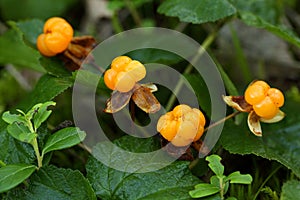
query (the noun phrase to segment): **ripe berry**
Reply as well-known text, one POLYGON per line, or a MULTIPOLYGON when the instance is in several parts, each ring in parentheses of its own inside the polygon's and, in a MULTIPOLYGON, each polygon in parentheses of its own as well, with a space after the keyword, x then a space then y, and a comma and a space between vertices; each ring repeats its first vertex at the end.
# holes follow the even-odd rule
POLYGON ((171 141, 172 144, 176 146, 185 146, 190 144, 191 142, 199 140, 203 133, 204 132, 205 118, 201 111, 197 109, 193 108, 193 109, 186 105, 177 105, 173 110, 162 116, 160 118, 157 124, 157 130, 166 140, 171 141))
POLYGON ((107 87, 113 90, 117 90, 121 92, 127 92, 131 90, 137 82, 144 78, 146 75, 146 70, 143 64, 126 56, 119 56, 114 59, 111 64, 111 69, 107 70, 104 75, 104 81, 107 87))
POLYGON ((261 117, 266 119, 270 119, 274 117, 278 112, 279 111, 279 107, 283 106, 284 102, 284 97, 281 91, 275 88, 270 88, 270 87, 266 82, 262 81, 256 81, 253 83, 246 89, 245 94, 245 99, 247 103, 253 106, 253 109, 257 115, 261 117))
POLYGON ((278 107, 279 107, 283 106, 284 102, 284 97, 283 93, 279 90, 275 88, 270 88, 267 93, 267 97, 268 95, 277 106, 278 107))
POLYGON ((66 50, 73 37, 73 29, 69 23, 63 19, 58 17, 54 17, 47 20, 44 25, 43 32, 37 39, 37 47, 40 52, 45 56, 53 56, 66 50))
POLYGON ((279 109, 274 103, 271 98, 267 96, 267 97, 263 98, 265 99, 259 103, 254 105, 253 108, 256 114, 259 116, 264 118, 269 119, 273 118, 277 113, 279 110, 279 109))
POLYGON ((265 97, 267 92, 270 87, 269 85, 262 81, 256 81, 247 88, 245 92, 245 98, 246 102, 252 105, 256 104, 262 101, 265 97))

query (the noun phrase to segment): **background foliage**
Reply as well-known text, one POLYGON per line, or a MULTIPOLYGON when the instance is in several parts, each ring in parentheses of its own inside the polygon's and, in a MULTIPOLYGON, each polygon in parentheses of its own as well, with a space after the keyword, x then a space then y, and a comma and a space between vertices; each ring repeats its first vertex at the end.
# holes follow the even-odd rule
MULTIPOLYGON (((299 115, 300 107, 299 79, 300 41, 300 3, 292 0, 219 0, 215 1, 205 0, 115 0, 98 2, 74 0, 32 0, 28 1, 0 0, 0 15, 1 19, 0 34, 0 113, 18 108, 27 111, 37 103, 55 100, 57 104, 49 120, 38 129, 40 146, 44 146, 47 140, 52 134, 53 129, 66 120, 72 120, 71 101, 71 91, 76 73, 68 71, 58 58, 44 58, 36 49, 36 38, 41 32, 45 20, 52 16, 60 16, 65 18, 73 25, 77 35, 93 35, 99 43, 110 36, 119 32, 137 27, 156 26, 168 28, 183 32, 200 43, 207 44, 207 49, 217 64, 229 95, 241 95, 252 79, 264 79, 285 92, 286 101, 283 110, 287 117, 281 122, 274 124, 263 124, 263 138, 255 137, 247 127, 246 118, 243 114, 233 119, 227 120, 218 144, 213 151, 221 156, 227 175, 236 170, 246 173, 250 173, 254 179, 251 186, 236 185, 231 188, 228 195, 241 199, 299 199, 300 175, 300 119, 299 115), (273 44, 277 45, 274 52, 273 44)), ((36 160, 32 147, 13 138, 6 130, 7 125, 1 118, 0 123, 0 166, 14 166, 9 170, 21 169, 21 173, 29 178, 21 184, 16 173, 13 178, 18 186, 13 189, 0 194, 0 199, 159 199, 190 199, 189 192, 197 183, 208 182, 211 173, 203 159, 197 162, 177 161, 171 165, 158 171, 144 174, 127 174, 107 167, 95 159, 80 145, 60 151, 51 152, 44 158, 45 165, 38 171, 32 170, 36 160)), ((173 54, 159 50, 149 49, 129 53, 130 56, 144 63, 153 62, 167 64, 184 74, 195 90, 201 109, 205 111, 206 117, 210 115, 210 102, 206 92, 207 88, 200 75, 193 71, 186 72, 188 64, 173 54)), ((133 151, 151 151, 160 147, 160 136, 146 139, 138 139, 127 136, 116 127, 110 115, 98 112, 98 117, 106 132, 120 147, 133 151)), ((96 101, 102 109, 110 92, 101 80, 98 88, 96 101)), ((159 90, 155 94, 164 107, 168 104, 172 92, 159 85, 159 90)), ((7 179, 0 172, 0 189, 7 179)), ((146 117, 139 110, 136 116, 146 117)), ((233 111, 229 107, 228 114, 233 111)))

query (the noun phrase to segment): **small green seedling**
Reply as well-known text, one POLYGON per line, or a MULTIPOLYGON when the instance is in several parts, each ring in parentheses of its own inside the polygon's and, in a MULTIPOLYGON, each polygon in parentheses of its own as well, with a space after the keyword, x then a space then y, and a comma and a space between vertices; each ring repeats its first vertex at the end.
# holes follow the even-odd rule
POLYGON ((48 101, 50 102, 40 103, 35 105, 26 113, 21 110, 17 110, 19 114, 12 114, 8 111, 2 114, 2 118, 5 122, 9 124, 7 127, 7 132, 13 137, 17 140, 25 143, 29 143, 34 149, 37 161, 37 166, 32 164, 23 163, 17 164, 11 164, 7 165, 2 161, 0 159, 0 193, 8 190, 16 186, 25 180, 35 171, 42 167, 44 155, 50 152, 55 150, 59 150, 73 146, 81 142, 86 137, 86 133, 78 128, 74 127, 70 127, 62 129, 49 136, 43 146, 41 153, 40 148, 38 144, 38 129, 42 123, 46 121, 50 115, 52 111, 46 109, 50 106, 54 106, 56 103, 52 101, 48 101))
MULTIPOLYGON (((252 179, 251 175, 247 174, 243 175, 238 171, 234 172, 227 176, 224 175, 224 166, 220 163, 221 159, 222 158, 217 155, 213 155, 206 157, 206 161, 210 162, 209 163, 208 165, 211 170, 215 173, 210 179, 210 183, 203 183, 195 185, 195 189, 189 192, 190 196, 193 198, 198 198, 211 196, 215 197, 212 199, 220 199, 222 200, 226 197, 224 197, 227 192, 229 187, 229 183, 234 184, 251 184, 252 180, 252 179)), ((228 197, 227 200, 233 200, 237 198, 232 197, 228 197)))

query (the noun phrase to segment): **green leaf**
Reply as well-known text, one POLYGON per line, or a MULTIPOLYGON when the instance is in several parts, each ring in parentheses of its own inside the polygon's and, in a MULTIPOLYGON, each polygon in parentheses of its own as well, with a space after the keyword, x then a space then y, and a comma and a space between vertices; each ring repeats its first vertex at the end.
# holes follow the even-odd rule
POLYGON ((33 123, 36 131, 38 129, 43 122, 47 120, 50 115, 52 111, 51 110, 47 110, 47 107, 51 106, 55 106, 56 104, 55 102, 51 101, 43 103, 41 105, 36 108, 34 108, 38 110, 34 111, 35 114, 33 116, 33 123))
POLYGON ((277 24, 279 21, 280 16, 281 12, 280 8, 281 4, 277 1, 271 0, 249 0, 245 1, 241 0, 228 0, 238 11, 249 12, 250 12, 268 22, 272 24, 277 24))
POLYGON ((229 197, 225 200, 237 200, 237 198, 233 197, 229 197))
POLYGON ((69 127, 60 130, 56 132, 50 136, 49 137, 42 151, 43 155, 51 151, 64 149, 76 145, 82 141, 83 141, 86 135, 86 133, 78 128, 74 127, 69 127))
POLYGON ((283 184, 282 191, 281 195, 280 200, 287 200, 298 199, 300 195, 300 181, 294 180, 290 180, 283 184))
POLYGON ((246 174, 244 175, 239 173, 241 172, 237 171, 235 172, 234 172, 227 176, 224 180, 225 181, 230 181, 230 183, 243 184, 251 184, 252 180, 252 176, 250 174, 246 174))
POLYGON ((16 139, 22 142, 30 143, 33 139, 37 137, 37 134, 31 132, 28 127, 23 124, 24 123, 18 123, 16 122, 7 126, 7 130, 10 135, 16 139))
POLYGON ((210 180, 210 184, 215 186, 218 187, 220 186, 220 181, 218 177, 219 176, 214 175, 212 176, 211 176, 210 180))
POLYGON ((30 177, 30 183, 29 187, 22 191, 16 192, 17 193, 12 192, 8 194, 8 199, 30 200, 34 199, 53 200, 96 200, 95 194, 88 180, 84 177, 82 173, 77 170, 65 169, 54 167, 56 166, 45 166, 40 169, 30 177))
MULTIPOLYGON (((201 76, 199 75, 194 74, 190 74, 184 76, 191 85, 197 97, 199 105, 201 106, 201 110, 204 111, 207 116, 210 116, 211 114, 211 104, 210 95, 207 87, 205 82, 201 76)), ((182 89, 182 93, 183 92, 186 90, 182 89)))
POLYGON ((6 164, 25 163, 29 164, 34 162, 36 158, 35 155, 34 151, 31 145, 27 143, 24 143, 15 139, 8 133, 7 132, 7 125, 1 118, 0 121, 0 145, 1 149, 0 154, 0 160, 4 161, 6 164))
POLYGON ((30 20, 20 21, 12 23, 13 22, 9 23, 14 25, 12 26, 15 26, 23 33, 25 41, 29 42, 33 48, 36 48, 36 41, 38 37, 43 31, 44 22, 42 20, 36 19, 32 19, 30 20))
POLYGON ((40 60, 41 65, 42 65, 47 72, 51 75, 58 77, 70 77, 72 76, 71 72, 67 70, 62 60, 61 60, 56 57, 50 57, 52 58, 45 57, 41 57, 40 60))
POLYGON ((4 192, 16 186, 22 182, 26 179, 35 171, 36 167, 37 166, 25 164, 19 164, 17 165, 7 165, 3 167, 0 168, 0 193, 4 192))
POLYGON ((127 55, 133 59, 137 60, 143 63, 157 63, 164 64, 168 65, 175 64, 183 60, 182 57, 170 52, 158 49, 147 48, 145 49, 141 49, 133 51, 130 52, 125 55, 127 55))
MULTIPOLYGON (((229 95, 234 96, 239 96, 239 93, 236 87, 227 74, 224 70, 220 63, 218 62, 216 58, 213 57, 214 62, 215 62, 217 67, 224 82, 225 87, 229 95)), ((237 115, 235 118, 236 125, 241 123, 243 119, 243 115, 237 115)))
MULTIPOLYGON (((108 167, 93 157, 91 157, 88 162, 87 167, 87 176, 91 183, 98 197, 104 200, 114 199, 125 200, 150 199, 190 199, 188 192, 192 189, 195 184, 199 183, 199 179, 192 175, 188 168, 189 162, 176 161, 168 166, 156 171, 144 173, 128 173, 119 171, 108 167)), ((159 142, 153 138, 142 139, 128 136, 125 136, 113 142, 124 150, 135 152, 150 152, 160 148, 159 142)), ((107 155, 111 162, 115 162, 121 159, 118 155, 119 150, 115 148, 107 155)), ((145 165, 150 165, 155 163, 148 163, 144 161, 145 165)), ((102 148, 108 147, 105 144, 102 148)))
POLYGON ((253 26, 258 28, 262 28, 267 30, 271 32, 281 38, 299 47, 300 47, 300 41, 299 37, 295 36, 297 35, 289 29, 285 27, 278 25, 274 25, 253 14, 249 12, 244 12, 240 11, 239 14, 240 17, 243 22, 250 26, 253 26))
POLYGON ((209 163, 208 165, 213 172, 219 177, 222 177, 224 172, 224 167, 221 163, 220 160, 221 162, 221 157, 217 155, 209 155, 211 156, 207 156, 206 159, 209 163))
POLYGON ((158 9, 159 13, 174 17, 179 17, 180 21, 193 23, 198 24, 209 22, 213 22, 224 18, 232 15, 236 13, 236 9, 232 5, 226 1, 222 0, 213 0, 215 1, 207 0, 184 0, 186 1, 178 0, 167 0, 162 3, 158 9))
POLYGON ((40 53, 37 50, 30 47, 24 43, 23 39, 23 35, 20 30, 16 29, 18 28, 12 28, 14 29, 10 29, 0 36, 0 64, 11 64, 28 68, 41 72, 45 72, 45 71, 39 62, 39 58, 41 57, 40 53))
POLYGON ((18 115, 16 114, 12 114, 8 111, 7 111, 3 113, 2 118, 5 122, 9 124, 13 124, 14 122, 25 123, 25 124, 27 123, 24 117, 25 116, 23 116, 19 114, 18 115))
POLYGON ((33 18, 39 18, 44 19, 55 16, 60 16, 70 8, 70 6, 74 5, 79 1, 75 0, 42 0, 44 1, 36 0, 28 0, 24 1, 14 0, 0 0, 0 13, 4 20, 15 20, 33 18))
MULTIPOLYGON (((127 1, 121 0, 110 0, 112 1, 108 1, 108 7, 111 11, 115 11, 114 12, 119 10, 125 7, 126 7, 126 3, 125 2, 127 1)), ((135 8, 137 8, 144 4, 148 2, 150 2, 153 0, 132 0, 130 1, 135 8)))
POLYGON ((220 188, 210 184, 202 183, 203 184, 199 184, 195 186, 195 189, 189 192, 190 196, 194 198, 199 198, 208 196, 218 193, 220 190, 220 188))
POLYGON ((286 113, 286 117, 281 122, 270 124, 262 124, 262 137, 257 137, 249 131, 246 120, 241 125, 237 126, 231 121, 226 122, 220 140, 223 147, 231 153, 239 154, 243 155, 248 154, 254 154, 263 157, 267 159, 276 160, 290 169, 300 178, 300 157, 298 156, 300 153, 300 127, 299 123, 300 119, 299 113, 300 109, 299 105, 300 101, 295 97, 288 95, 287 94, 285 104, 282 109, 286 113))
POLYGON ((67 77, 63 78, 54 77, 50 75, 43 75, 39 80, 34 89, 34 90, 17 106, 23 110, 28 110, 32 108, 35 105, 41 102, 44 102, 52 100, 55 97, 73 85, 73 81, 72 79, 67 77))

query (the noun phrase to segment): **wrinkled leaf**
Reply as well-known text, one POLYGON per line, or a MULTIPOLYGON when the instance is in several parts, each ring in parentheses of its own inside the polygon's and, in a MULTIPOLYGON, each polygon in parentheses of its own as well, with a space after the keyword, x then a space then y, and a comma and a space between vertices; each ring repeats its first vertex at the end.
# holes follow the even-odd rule
POLYGON ((3 167, 0 168, 0 193, 4 192, 18 185, 26 179, 35 171, 36 167, 37 166, 25 164, 19 164, 17 165, 7 165, 3 167))
POLYGON ((252 180, 252 179, 251 175, 247 174, 243 175, 245 174, 241 174, 239 173, 241 172, 237 171, 235 172, 234 172, 227 176, 224 181, 230 181, 230 183, 245 184, 251 184, 252 180))
POLYGON ((96 200, 95 194, 90 184, 86 178, 77 170, 66 169, 58 168, 54 166, 45 166, 38 170, 38 172, 34 174, 30 177, 30 184, 28 188, 17 193, 12 192, 8 194, 9 199, 30 200, 35 199, 52 200, 56 199, 63 200, 96 200))
POLYGON ((211 195, 212 195, 219 192, 220 190, 220 188, 210 184, 202 183, 203 184, 199 184, 195 186, 195 189, 189 192, 190 196, 194 198, 198 198, 205 197, 211 195))
POLYGON ((300 196, 300 181, 294 180, 290 180, 283 184, 282 191, 281 195, 280 200, 287 200, 298 199, 300 196))
POLYGON ((208 165, 213 172, 219 177, 222 177, 224 172, 224 167, 221 163, 221 157, 217 155, 211 155, 206 157, 206 161, 210 162, 209 163, 208 165))
POLYGON ((25 163, 29 164, 34 162, 36 158, 35 157, 34 151, 31 145, 27 143, 24 143, 15 139, 8 133, 7 132, 7 125, 1 118, 0 121, 0 145, 1 149, 0 154, 0 160, 4 161, 6 164, 25 163))
POLYGON ((222 0, 217 0, 213 1, 209 0, 184 0, 186 1, 178 0, 165 0, 158 9, 159 13, 174 17, 179 17, 180 21, 193 23, 198 24, 209 22, 213 22, 224 18, 232 15, 236 13, 236 9, 232 5, 226 1, 222 0))
MULTIPOLYGON (((119 171, 108 167, 93 157, 91 157, 88 162, 87 167, 87 176, 91 183, 98 197, 104 200, 107 199, 121 199, 128 200, 147 199, 190 199, 188 192, 192 189, 195 184, 199 183, 198 178, 194 177, 188 169, 188 162, 177 161, 162 169, 156 171, 145 173, 128 173, 119 171)), ((123 149, 132 152, 150 152, 160 148, 159 140, 157 141, 152 138, 143 139, 127 136, 125 136, 113 142, 123 149)), ((118 155, 118 149, 111 149, 110 155, 106 155, 111 159, 111 162, 115 162, 121 158, 118 155)), ((155 164, 148 160, 144 165, 155 164)), ((106 148, 104 144, 102 148, 106 148)))
POLYGON ((42 150, 43 155, 51 151, 63 149, 68 148, 77 144, 84 140, 86 133, 78 128, 76 127, 69 127, 60 130, 50 136, 49 137, 47 140, 45 145, 43 151, 42 150))

